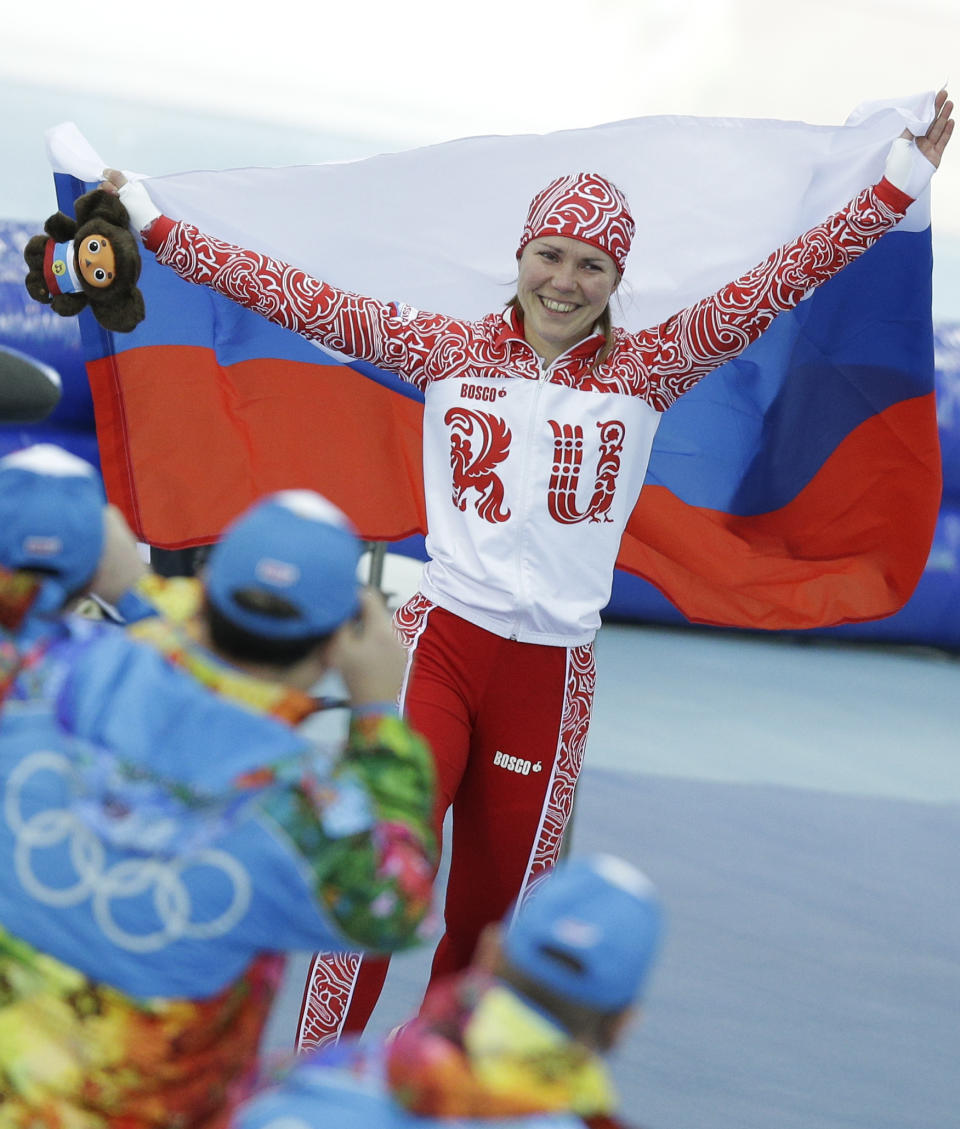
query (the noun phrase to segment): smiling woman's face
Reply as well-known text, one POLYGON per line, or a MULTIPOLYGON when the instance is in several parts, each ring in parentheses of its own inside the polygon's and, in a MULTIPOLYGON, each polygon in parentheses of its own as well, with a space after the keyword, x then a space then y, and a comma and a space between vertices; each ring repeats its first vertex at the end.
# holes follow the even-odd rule
POLYGON ((583 242, 564 236, 547 235, 533 240, 525 246, 520 258, 517 296, 524 315, 524 335, 540 356, 549 362, 588 335, 604 310, 619 281, 619 275, 612 259, 605 253, 583 242))

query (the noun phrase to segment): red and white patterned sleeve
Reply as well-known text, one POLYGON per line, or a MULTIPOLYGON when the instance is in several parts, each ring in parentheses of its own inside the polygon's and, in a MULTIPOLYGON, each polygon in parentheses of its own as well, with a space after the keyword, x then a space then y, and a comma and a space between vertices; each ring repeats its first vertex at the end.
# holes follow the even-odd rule
POLYGON ((649 401, 659 410, 664 410, 709 372, 737 356, 769 327, 776 315, 795 307, 806 294, 858 257, 902 219, 912 199, 885 179, 865 190, 829 219, 773 252, 764 262, 656 327, 631 336, 633 345, 640 351, 650 382, 649 401))
POLYGON ((428 380, 423 367, 442 329, 452 324, 452 319, 376 300, 339 289, 281 261, 201 233, 195 226, 160 216, 144 234, 144 246, 155 252, 158 261, 173 268, 185 280, 206 286, 283 327, 348 356, 375 364, 422 388, 428 380))

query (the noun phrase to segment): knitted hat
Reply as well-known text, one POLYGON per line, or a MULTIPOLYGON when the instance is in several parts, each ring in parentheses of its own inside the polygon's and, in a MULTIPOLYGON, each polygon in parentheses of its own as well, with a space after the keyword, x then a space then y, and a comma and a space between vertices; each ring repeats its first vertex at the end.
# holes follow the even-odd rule
POLYGON ((635 228, 625 195, 611 182, 596 173, 580 173, 561 177, 553 181, 535 196, 531 203, 517 253, 518 259, 527 243, 534 239, 551 235, 568 237, 590 245, 609 255, 622 276, 635 228))
POLYGON ((335 505, 309 489, 278 492, 255 504, 230 525, 209 557, 205 579, 206 592, 212 605, 234 625, 262 638, 293 640, 326 635, 359 611, 357 569, 361 547, 351 522, 335 505), (256 601, 248 598, 258 592, 279 597, 291 606, 291 615, 282 618, 256 609, 256 601))
POLYGON ((606 1012, 620 1010, 638 999, 657 951, 662 925, 662 914, 654 886, 647 877, 624 860, 608 855, 598 855, 559 864, 522 906, 503 943, 509 963, 536 982, 568 1000, 606 1012))

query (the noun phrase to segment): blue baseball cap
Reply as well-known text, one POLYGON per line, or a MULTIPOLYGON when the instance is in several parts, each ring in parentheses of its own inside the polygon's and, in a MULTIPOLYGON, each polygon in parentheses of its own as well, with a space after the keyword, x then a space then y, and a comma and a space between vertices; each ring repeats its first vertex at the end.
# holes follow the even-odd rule
POLYGON ((595 855, 558 864, 522 905, 506 935, 503 948, 510 964, 540 985, 573 1002, 604 1012, 618 1011, 639 999, 659 946, 662 929, 662 912, 657 892, 650 879, 626 861, 610 855, 595 855))
POLYGON ((334 630, 359 611, 359 585, 356 573, 362 546, 350 521, 338 508, 321 495, 309 490, 288 490, 268 496, 243 513, 227 529, 209 556, 205 577, 206 594, 212 605, 236 626, 262 638, 290 641, 324 635, 334 630), (293 607, 291 616, 282 618, 259 611, 245 596, 257 591, 280 597, 293 607))
POLYGON ((80 591, 94 576, 103 550, 105 499, 100 479, 93 465, 53 444, 37 444, 0 459, 0 564, 11 570, 35 570, 47 574, 32 610, 43 613, 58 612, 70 594, 80 591))

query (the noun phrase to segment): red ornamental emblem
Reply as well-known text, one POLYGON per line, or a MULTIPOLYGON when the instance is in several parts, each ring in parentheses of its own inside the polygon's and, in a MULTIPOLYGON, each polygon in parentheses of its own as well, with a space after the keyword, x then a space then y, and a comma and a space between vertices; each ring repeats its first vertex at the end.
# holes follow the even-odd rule
POLYGON ((554 456, 548 491, 548 509, 553 519, 563 524, 573 524, 588 520, 596 522, 612 520, 608 512, 613 500, 626 427, 618 420, 597 423, 600 433, 600 449, 593 493, 587 508, 580 512, 577 507, 577 497, 583 454, 583 432, 580 425, 560 424, 551 419, 550 423, 554 436, 554 456))
POLYGON ((502 419, 489 413, 463 408, 452 408, 446 414, 443 421, 451 427, 451 445, 450 458, 453 475, 453 503, 462 511, 466 511, 468 490, 476 491, 475 506, 480 517, 492 524, 509 520, 512 511, 503 507, 504 488, 501 480, 494 470, 508 455, 512 434, 502 419))

